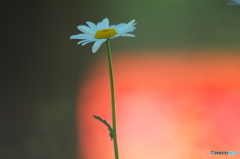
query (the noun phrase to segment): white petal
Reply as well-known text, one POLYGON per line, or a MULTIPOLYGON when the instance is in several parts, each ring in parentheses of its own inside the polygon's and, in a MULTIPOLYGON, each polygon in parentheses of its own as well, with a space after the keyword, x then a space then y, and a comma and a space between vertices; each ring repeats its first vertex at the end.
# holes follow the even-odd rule
POLYGON ((135 19, 134 19, 127 24, 128 25, 132 25, 135 21, 135 19))
POLYGON ((108 39, 114 39, 122 35, 117 34, 113 36, 108 39))
POLYGON ((109 26, 109 28, 113 28, 116 29, 117 25, 113 25, 109 26))
POLYGON ((91 29, 96 32, 98 30, 96 25, 93 23, 89 21, 86 22, 91 29))
POLYGON ((70 36, 70 39, 83 39, 92 40, 96 40, 94 37, 94 35, 88 34, 77 34, 79 35, 74 35, 70 36))
POLYGON ((121 30, 124 31, 129 32, 134 30, 135 29, 137 28, 133 26, 125 26, 127 27, 123 27, 125 28, 121 30))
POLYGON ((119 33, 122 32, 120 33, 125 33, 134 31, 136 28, 137 27, 131 26, 123 29, 120 29, 122 30, 117 29, 119 33))
POLYGON ((81 41, 80 41, 77 43, 78 45, 88 40, 83 40, 81 41))
POLYGON ((100 30, 104 29, 104 27, 103 22, 99 22, 97 25, 97 29, 100 30))
POLYGON ((120 36, 131 37, 135 37, 135 35, 131 34, 123 34, 120 36))
POLYGON ((135 20, 135 19, 129 22, 129 23, 124 26, 123 26, 120 28, 121 27, 117 28, 119 31, 126 31, 127 33, 127 29, 128 30, 134 26, 135 25, 137 24, 134 24, 135 20))
POLYGON ((136 28, 133 26, 128 26, 130 27, 125 27, 122 29, 116 29, 117 33, 120 35, 130 32, 134 31, 136 28))
POLYGON ((120 36, 130 37, 134 37, 136 36, 132 34, 128 34, 125 33, 121 34, 116 34, 116 35, 109 38, 110 39, 114 39, 120 36))
POLYGON ((109 22, 108 18, 104 18, 106 19, 103 19, 102 24, 104 25, 104 29, 108 29, 109 27, 109 22))
POLYGON ((125 27, 128 27, 133 25, 135 21, 135 19, 134 19, 127 24, 126 25, 125 27))
POLYGON ((128 24, 124 23, 121 23, 117 25, 116 29, 119 29, 124 27, 128 24))
POLYGON ((89 41, 82 43, 82 47, 83 46, 91 42, 92 41, 89 41))
MULTIPOLYGON (((82 43, 86 43, 95 42, 91 40, 83 40, 81 41, 80 41, 77 43, 78 45, 82 43)), ((83 47, 83 44, 82 45, 83 47)))
POLYGON ((107 39, 99 39, 101 40, 97 40, 94 44, 92 48, 92 52, 95 53, 99 48, 107 39))
POLYGON ((86 34, 95 34, 95 31, 94 31, 90 28, 84 25, 81 25, 76 27, 81 31, 86 34))

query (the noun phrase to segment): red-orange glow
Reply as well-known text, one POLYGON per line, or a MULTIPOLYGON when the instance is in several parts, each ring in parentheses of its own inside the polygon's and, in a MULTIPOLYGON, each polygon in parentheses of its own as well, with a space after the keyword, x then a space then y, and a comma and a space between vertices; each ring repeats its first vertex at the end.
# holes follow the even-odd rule
MULTIPOLYGON (((185 53, 167 52, 150 51, 146 52, 132 52, 121 54, 113 54, 113 65, 114 69, 118 127, 118 136, 120 156, 121 159, 190 159, 229 158, 234 159, 239 158, 239 155, 233 155, 211 156, 209 151, 238 151, 240 154, 240 129, 239 125, 240 119, 240 56, 226 51, 198 51, 185 53)), ((111 124, 110 88, 107 64, 107 58, 104 54, 102 59, 98 59, 87 75, 84 82, 81 87, 78 104, 78 130, 80 159, 114 159, 113 150, 113 144, 109 137, 107 128, 101 123, 93 118, 92 115, 98 115, 105 119, 111 124)))

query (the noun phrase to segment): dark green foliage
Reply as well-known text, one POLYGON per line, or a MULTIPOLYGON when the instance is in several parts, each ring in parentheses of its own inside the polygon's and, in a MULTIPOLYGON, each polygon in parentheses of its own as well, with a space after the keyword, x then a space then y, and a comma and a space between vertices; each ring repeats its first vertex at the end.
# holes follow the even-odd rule
POLYGON ((112 127, 108 124, 106 120, 103 119, 99 116, 97 116, 93 115, 93 117, 101 122, 105 125, 106 125, 110 133, 109 134, 109 135, 112 141, 113 137, 113 131, 112 127))

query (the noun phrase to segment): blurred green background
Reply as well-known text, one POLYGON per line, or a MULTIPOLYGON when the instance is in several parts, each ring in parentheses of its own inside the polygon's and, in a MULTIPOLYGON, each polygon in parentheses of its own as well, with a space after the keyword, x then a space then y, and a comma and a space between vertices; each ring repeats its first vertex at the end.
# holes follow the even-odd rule
POLYGON ((96 60, 106 52, 103 46, 95 55, 91 53, 92 44, 82 47, 77 45, 77 40, 69 40, 69 36, 80 33, 75 27, 89 21, 96 23, 107 17, 110 19, 110 24, 116 24, 136 19, 137 23, 137 30, 133 32, 137 38, 119 38, 111 42, 113 52, 122 50, 173 49, 183 49, 216 48, 234 50, 239 48, 240 38, 240 6, 226 6, 227 0, 203 0, 199 1, 185 0, 102 0, 90 0, 86 1, 78 0, 40 0, 32 1, 2 0, 1 5, 1 68, 0 93, 1 97, 0 104, 0 158, 9 159, 76 159, 78 153, 76 149, 77 143, 75 115, 77 94, 83 80, 85 72, 91 65, 96 60))

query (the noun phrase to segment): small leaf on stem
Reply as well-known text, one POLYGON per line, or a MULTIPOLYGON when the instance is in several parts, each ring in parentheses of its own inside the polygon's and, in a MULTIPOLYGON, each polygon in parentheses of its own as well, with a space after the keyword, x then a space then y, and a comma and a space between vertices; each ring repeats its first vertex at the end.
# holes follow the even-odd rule
POLYGON ((113 131, 112 127, 108 124, 106 120, 103 119, 99 116, 97 116, 93 115, 93 117, 101 122, 105 125, 106 125, 110 133, 109 134, 109 135, 112 141, 113 138, 114 139, 113 135, 113 131))

